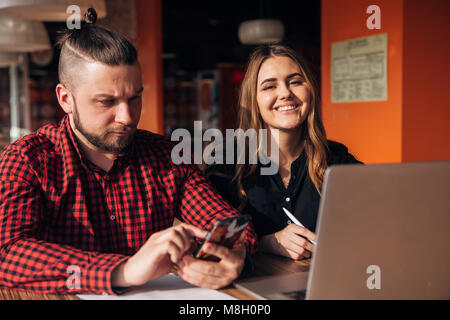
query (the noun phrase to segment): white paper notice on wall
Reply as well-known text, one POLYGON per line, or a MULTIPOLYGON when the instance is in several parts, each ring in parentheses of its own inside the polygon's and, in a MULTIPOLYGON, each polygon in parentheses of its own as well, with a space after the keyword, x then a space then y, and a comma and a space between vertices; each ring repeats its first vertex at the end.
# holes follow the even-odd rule
POLYGON ((372 36, 331 43, 331 73, 332 103, 344 102, 373 101, 387 100, 387 33, 372 36))

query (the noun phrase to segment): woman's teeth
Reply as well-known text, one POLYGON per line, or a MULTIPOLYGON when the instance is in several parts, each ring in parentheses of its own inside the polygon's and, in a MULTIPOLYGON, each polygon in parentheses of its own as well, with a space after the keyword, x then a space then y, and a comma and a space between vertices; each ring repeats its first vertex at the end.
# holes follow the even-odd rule
POLYGON ((290 105, 292 106, 285 106, 277 108, 277 111, 283 111, 292 110, 296 108, 296 106, 294 105, 290 105))

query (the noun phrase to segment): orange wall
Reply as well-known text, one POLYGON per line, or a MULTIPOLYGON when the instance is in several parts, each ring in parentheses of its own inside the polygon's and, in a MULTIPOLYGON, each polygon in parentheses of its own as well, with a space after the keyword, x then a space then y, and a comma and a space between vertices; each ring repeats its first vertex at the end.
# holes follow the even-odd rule
POLYGON ((398 162, 402 160, 401 148, 402 138, 402 84, 403 65, 402 61, 403 51, 403 0, 383 0, 379 1, 367 0, 322 0, 322 96, 323 118, 328 138, 344 143, 356 157, 366 163, 398 162), (331 46, 332 42, 347 40, 366 36, 375 35, 381 33, 388 33, 388 59, 387 63, 388 77, 387 101, 336 103, 331 103, 331 46), (381 10, 381 29, 369 30, 366 26, 366 20, 370 15, 366 13, 367 6, 377 4, 381 10))
POLYGON ((450 85, 449 81, 450 63, 450 45, 448 40, 450 29, 447 16, 450 11, 450 0, 432 0, 428 1, 416 0, 322 0, 322 99, 324 124, 329 138, 346 144, 355 156, 367 163, 444 160, 450 160, 450 85), (380 33, 388 33, 388 101, 341 103, 331 103, 331 46, 332 42, 373 35, 380 33), (381 30, 369 30, 366 26, 367 17, 366 8, 373 4, 379 5, 381 12, 381 30))
POLYGON ((156 133, 163 134, 163 87, 162 83, 163 79, 162 64, 162 23, 161 0, 135 0, 137 17, 137 45, 139 60, 142 70, 144 91, 143 94, 143 105, 141 119, 139 123, 139 128, 148 130, 156 133))
POLYGON ((450 1, 446 0, 406 0, 404 4, 404 55, 403 120, 403 161, 450 160, 450 43, 449 39, 450 27, 448 16, 450 12, 450 1))

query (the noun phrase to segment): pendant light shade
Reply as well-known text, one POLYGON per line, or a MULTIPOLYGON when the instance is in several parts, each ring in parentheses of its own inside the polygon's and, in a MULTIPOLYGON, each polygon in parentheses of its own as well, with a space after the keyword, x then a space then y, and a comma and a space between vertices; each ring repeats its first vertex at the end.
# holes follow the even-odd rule
POLYGON ((51 48, 49 37, 44 25, 41 22, 25 20, 3 16, 0 16, 0 51, 15 52, 28 52, 42 50, 46 50, 51 48))
POLYGON ((95 8, 99 19, 106 16, 106 5, 104 0, 0 0, 0 14, 5 15, 12 16, 23 19, 43 21, 65 21, 73 12, 67 13, 68 6, 77 5, 80 9, 81 19, 89 7, 95 8))
POLYGON ((257 19, 255 20, 250 20, 242 22, 239 27, 238 35, 241 43, 251 45, 264 44, 269 43, 273 43, 278 42, 282 40, 284 35, 284 28, 283 24, 280 20, 272 19, 257 19))
POLYGON ((12 66, 17 65, 19 62, 17 53, 7 52, 0 52, 0 68, 12 66))

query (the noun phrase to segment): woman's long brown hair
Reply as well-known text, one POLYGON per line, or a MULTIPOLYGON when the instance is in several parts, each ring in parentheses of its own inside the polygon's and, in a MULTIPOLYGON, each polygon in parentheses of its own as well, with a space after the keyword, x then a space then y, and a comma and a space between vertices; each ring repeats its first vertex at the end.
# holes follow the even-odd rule
MULTIPOLYGON (((257 77, 262 64, 269 58, 278 56, 287 57, 291 59, 299 65, 301 72, 310 91, 311 100, 310 103, 310 110, 305 120, 301 126, 301 135, 308 161, 308 173, 317 190, 320 194, 325 170, 327 166, 326 156, 327 144, 326 134, 322 121, 320 104, 317 84, 311 74, 307 66, 295 51, 288 47, 280 45, 264 45, 256 48, 250 57, 246 72, 240 89, 239 103, 238 128, 245 130, 254 129, 258 132, 265 128, 265 124, 260 114, 257 102, 257 77)), ((236 183, 238 188, 238 195, 241 201, 239 209, 244 209, 247 198, 242 182, 244 178, 252 173, 256 169, 257 164, 246 164, 237 164, 236 170, 233 179, 236 183)), ((258 153, 260 144, 258 141, 258 153)))

